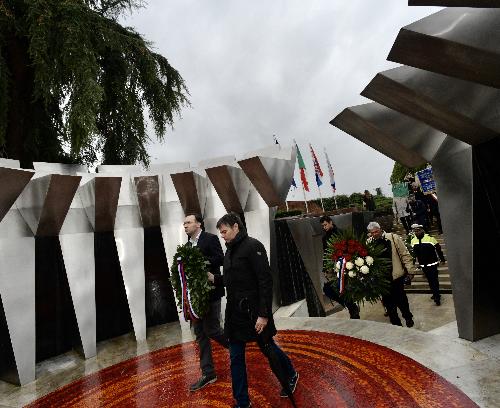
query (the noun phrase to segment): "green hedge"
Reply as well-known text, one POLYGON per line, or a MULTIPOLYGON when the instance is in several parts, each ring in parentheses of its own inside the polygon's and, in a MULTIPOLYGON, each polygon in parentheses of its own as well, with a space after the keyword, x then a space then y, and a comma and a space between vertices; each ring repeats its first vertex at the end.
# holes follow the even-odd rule
POLYGON ((295 216, 303 214, 301 210, 290 210, 288 211, 277 211, 275 218, 282 218, 295 216))

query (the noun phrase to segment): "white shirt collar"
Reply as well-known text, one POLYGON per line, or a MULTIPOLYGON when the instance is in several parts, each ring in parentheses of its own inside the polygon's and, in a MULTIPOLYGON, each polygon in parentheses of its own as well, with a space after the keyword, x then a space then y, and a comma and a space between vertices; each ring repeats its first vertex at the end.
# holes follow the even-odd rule
POLYGON ((188 241, 191 242, 192 246, 197 246, 198 241, 200 236, 202 232, 202 231, 201 229, 195 238, 191 238, 191 236, 188 241))

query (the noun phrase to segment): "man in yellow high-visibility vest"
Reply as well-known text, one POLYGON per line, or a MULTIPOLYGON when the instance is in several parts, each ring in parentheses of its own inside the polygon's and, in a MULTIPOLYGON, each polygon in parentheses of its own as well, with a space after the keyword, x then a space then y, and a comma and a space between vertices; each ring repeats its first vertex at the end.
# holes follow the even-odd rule
POLYGON ((424 232, 424 227, 420 224, 413 224, 411 227, 415 235, 411 240, 411 244, 414 254, 428 281, 431 290, 433 294, 432 298, 438 307, 441 305, 441 299, 439 290, 438 269, 439 261, 446 263, 441 247, 435 238, 424 232))

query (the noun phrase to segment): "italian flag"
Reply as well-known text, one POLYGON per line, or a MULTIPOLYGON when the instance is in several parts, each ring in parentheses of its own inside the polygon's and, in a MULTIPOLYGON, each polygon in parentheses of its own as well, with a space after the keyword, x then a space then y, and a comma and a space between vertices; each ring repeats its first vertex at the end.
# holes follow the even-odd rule
POLYGON ((296 142, 297 158, 300 171, 300 176, 304 190, 309 192, 309 189, 305 171, 306 168, 301 154, 297 144, 296 142))

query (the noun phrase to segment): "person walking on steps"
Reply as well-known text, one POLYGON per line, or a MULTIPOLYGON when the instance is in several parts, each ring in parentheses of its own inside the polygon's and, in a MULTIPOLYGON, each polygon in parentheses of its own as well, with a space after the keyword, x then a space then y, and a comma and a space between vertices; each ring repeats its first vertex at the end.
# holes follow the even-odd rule
POLYGON ((413 224, 411 227, 414 233, 414 236, 411 241, 411 245, 415 256, 427 279, 431 290, 433 294, 432 298, 437 306, 441 306, 441 298, 439 290, 438 269, 439 261, 445 263, 446 261, 440 245, 435 238, 425 232, 423 226, 419 224, 413 224))
POLYGON ((368 241, 380 246, 383 250, 380 256, 386 259, 390 262, 391 283, 390 292, 382 297, 383 304, 386 308, 390 319, 391 324, 402 326, 401 320, 397 310, 399 308, 404 319, 407 327, 413 327, 414 323, 407 296, 404 290, 404 281, 406 274, 412 279, 415 272, 413 263, 413 259, 400 236, 396 234, 383 231, 377 222, 370 222, 367 227, 369 235, 368 241))

